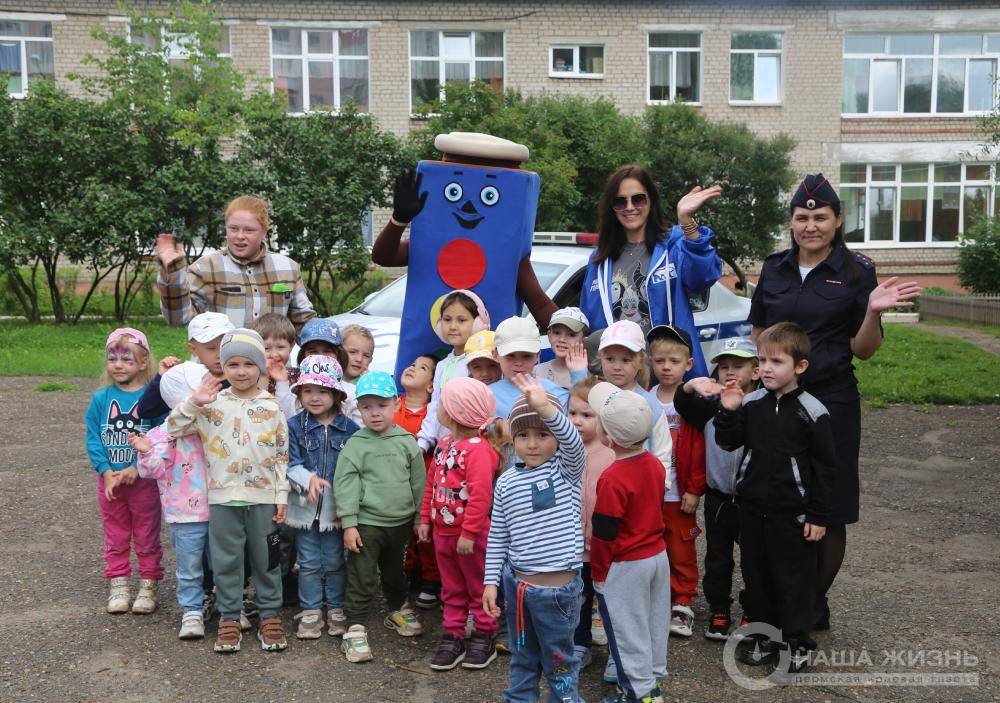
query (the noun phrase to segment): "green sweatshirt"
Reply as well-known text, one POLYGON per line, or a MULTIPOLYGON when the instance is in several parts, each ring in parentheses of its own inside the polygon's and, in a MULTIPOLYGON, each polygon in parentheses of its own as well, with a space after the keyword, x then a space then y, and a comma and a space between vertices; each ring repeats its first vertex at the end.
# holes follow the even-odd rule
POLYGON ((365 427, 354 433, 341 451, 337 464, 333 487, 337 514, 344 529, 360 524, 393 528, 409 521, 419 512, 423 496, 426 472, 423 456, 413 435, 395 424, 391 429, 380 435, 365 427))

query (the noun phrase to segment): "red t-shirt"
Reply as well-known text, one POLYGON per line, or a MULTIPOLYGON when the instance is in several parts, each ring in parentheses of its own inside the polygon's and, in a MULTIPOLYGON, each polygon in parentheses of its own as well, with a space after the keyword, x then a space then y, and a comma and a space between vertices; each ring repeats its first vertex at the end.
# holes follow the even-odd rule
POLYGON ((445 536, 462 536, 472 540, 488 529, 493 495, 493 480, 499 465, 500 456, 482 436, 451 442, 450 437, 440 441, 434 455, 421 509, 421 524, 432 524, 435 533, 445 536))
POLYGON ((407 408, 405 401, 405 396, 400 396, 400 404, 393 418, 395 424, 403 428, 415 436, 417 435, 427 414, 429 404, 425 404, 421 409, 415 411, 407 408))
POLYGON ((604 582, 612 562, 633 561, 657 555, 666 548, 662 535, 664 528, 662 510, 665 479, 665 470, 661 461, 647 451, 636 456, 615 461, 598 479, 596 503, 592 520, 591 563, 592 581, 604 582))

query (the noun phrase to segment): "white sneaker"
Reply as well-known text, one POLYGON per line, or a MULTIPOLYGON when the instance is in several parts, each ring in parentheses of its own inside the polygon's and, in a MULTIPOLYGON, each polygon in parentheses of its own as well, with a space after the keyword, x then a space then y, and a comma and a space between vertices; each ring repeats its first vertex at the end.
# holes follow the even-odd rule
POLYGON ((674 605, 672 608, 672 614, 670 626, 670 634, 685 637, 691 637, 693 633, 694 617, 694 613, 690 607, 682 605, 674 605))
POLYGON ((345 655, 347 660, 352 663, 358 663, 372 660, 373 656, 367 640, 367 631, 365 627, 361 625, 352 625, 343 636, 341 647, 342 651, 345 655))
POLYGON ((306 609, 297 614, 294 618, 300 622, 295 636, 299 639, 319 639, 322 634, 323 625, 322 618, 322 611, 318 609, 306 609))
POLYGON ((419 636, 422 632, 422 627, 415 612, 408 604, 404 602, 400 609, 389 613, 384 620, 384 623, 387 628, 394 630, 400 635, 404 637, 408 637, 419 636))
POLYGON ((252 624, 248 616, 245 611, 241 611, 239 620, 240 626, 241 631, 248 631, 252 629, 252 624))
POLYGON ((120 614, 128 612, 131 602, 130 585, 130 581, 128 577, 116 577, 109 580, 109 594, 107 606, 107 612, 113 614, 120 614))
POLYGON ((342 608, 328 608, 327 615, 328 634, 331 636, 343 636, 347 629, 346 625, 347 619, 342 608))
POLYGON ((200 639, 204 637, 205 632, 203 614, 199 611, 188 611, 183 613, 180 629, 178 633, 178 638, 183 640, 194 639, 200 639))
POLYGON ((140 582, 140 587, 136 598, 132 605, 131 611, 136 614, 149 614, 155 611, 157 606, 157 590, 158 582, 150 579, 142 579, 140 582))
POLYGON ((610 684, 618 684, 616 665, 613 656, 609 655, 605 669, 602 676, 603 682, 610 684))

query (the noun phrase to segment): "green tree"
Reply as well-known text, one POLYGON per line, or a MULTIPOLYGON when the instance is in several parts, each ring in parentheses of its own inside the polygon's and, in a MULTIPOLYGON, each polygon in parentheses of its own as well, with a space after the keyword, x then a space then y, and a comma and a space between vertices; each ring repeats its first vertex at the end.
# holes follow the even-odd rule
POLYGON ((995 295, 1000 294, 1000 217, 981 218, 963 235, 959 252, 958 265, 959 281, 961 285, 972 289, 974 293, 995 295))
POLYGON ((644 121, 645 148, 642 160, 656 180, 668 219, 673 219, 672 206, 695 185, 722 184, 723 195, 708 203, 698 216, 699 220, 710 225, 717 235, 713 241, 720 256, 739 275, 741 286, 746 284, 742 263, 762 259, 772 251, 779 229, 787 223, 788 214, 781 197, 794 184, 795 176, 789 159, 796 142, 783 134, 761 139, 743 125, 712 122, 691 106, 673 105, 648 107, 644 121))
POLYGON ((304 116, 268 115, 251 121, 240 147, 238 165, 248 176, 249 189, 272 200, 276 244, 299 262, 310 297, 321 316, 342 311, 349 297, 361 287, 372 259, 362 236, 362 223, 373 207, 388 205, 392 180, 402 167, 404 150, 396 137, 380 130, 374 116, 360 114, 352 102, 336 113, 316 112, 304 116), (337 283, 351 286, 334 300, 337 283))

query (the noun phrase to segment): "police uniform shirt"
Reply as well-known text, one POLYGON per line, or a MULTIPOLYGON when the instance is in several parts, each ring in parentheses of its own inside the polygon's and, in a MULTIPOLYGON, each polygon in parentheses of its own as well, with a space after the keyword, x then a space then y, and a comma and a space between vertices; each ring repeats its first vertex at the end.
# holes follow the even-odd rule
POLYGON ((803 385, 810 390, 820 389, 829 392, 856 386, 850 341, 857 333, 866 315, 869 295, 877 285, 875 266, 869 258, 836 244, 828 257, 802 278, 800 273, 796 254, 792 249, 772 254, 765 259, 753 297, 748 320, 753 326, 765 328, 782 321, 791 321, 801 326, 807 332, 812 344, 808 367, 803 377, 803 385), (853 256, 856 264, 853 277, 848 256, 853 256))

